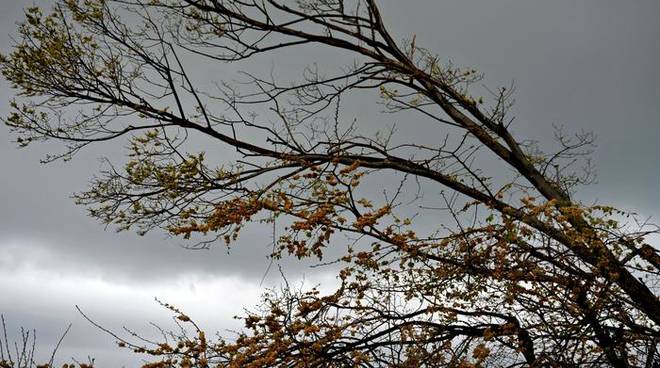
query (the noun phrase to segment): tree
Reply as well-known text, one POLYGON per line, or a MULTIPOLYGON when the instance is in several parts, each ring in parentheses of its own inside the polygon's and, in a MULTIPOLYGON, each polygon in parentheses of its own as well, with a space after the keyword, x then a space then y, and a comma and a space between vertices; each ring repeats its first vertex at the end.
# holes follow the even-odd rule
MULTIPOLYGON (((484 98, 471 95, 482 74, 450 64, 416 43, 416 37, 399 43, 389 32, 375 0, 230 1, 226 0, 60 0, 48 15, 38 8, 28 8, 12 53, 1 57, 0 70, 20 95, 5 123, 16 133, 19 146, 46 140, 65 141, 67 150, 46 160, 68 159, 89 144, 129 137, 129 160, 121 170, 111 165, 76 199, 102 222, 142 233, 158 227, 193 241, 198 246, 234 242, 245 223, 262 221, 282 228, 271 257, 317 258, 340 265, 338 289, 331 294, 287 288, 267 294, 259 311, 245 315, 245 332, 212 343, 194 323, 194 337, 172 335, 179 343, 145 346, 121 340, 120 345, 156 355, 154 366, 302 367, 569 366, 651 366, 656 363, 656 342, 660 334, 660 302, 653 286, 660 270, 660 253, 645 240, 657 229, 607 205, 588 206, 574 198, 576 186, 590 183, 590 170, 575 169, 589 154, 593 135, 557 133, 557 152, 545 153, 533 144, 517 140, 510 129, 513 88, 498 88, 484 98), (248 64, 252 58, 325 49, 354 61, 332 69, 305 68, 301 81, 283 83, 252 73, 242 74, 250 83, 199 83, 187 67, 193 57, 209 65, 248 64), (377 134, 363 134, 360 124, 342 117, 342 108, 357 95, 377 92, 383 110, 405 118, 409 127, 433 124, 435 143, 427 144, 384 128, 377 134), (236 150, 215 163, 198 148, 199 139, 236 150), (420 225, 422 219, 442 219, 434 229, 420 225), (439 195, 423 196, 421 188, 429 188, 439 195), (376 182, 384 191, 373 191, 376 182)), ((192 323, 187 315, 168 305, 183 323, 192 323)))
MULTIPOLYGON (((49 361, 44 365, 37 365, 35 362, 36 330, 28 330, 21 327, 20 334, 17 340, 12 342, 7 339, 7 328, 5 322, 4 315, 0 315, 0 322, 2 326, 2 334, 0 334, 0 368, 27 368, 52 367, 57 352, 61 343, 68 333, 71 327, 71 324, 65 329, 59 340, 52 350, 49 361)), ((80 368, 91 368, 93 365, 93 359, 86 363, 77 362, 80 368)), ((72 364, 63 366, 72 368, 76 365, 72 364)))

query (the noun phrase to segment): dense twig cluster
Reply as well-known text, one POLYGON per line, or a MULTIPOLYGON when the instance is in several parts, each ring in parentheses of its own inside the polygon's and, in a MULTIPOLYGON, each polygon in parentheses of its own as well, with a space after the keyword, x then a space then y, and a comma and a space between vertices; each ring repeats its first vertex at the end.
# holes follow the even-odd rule
MULTIPOLYGON (((54 366, 55 356, 62 342, 71 328, 71 324, 67 327, 54 347, 47 363, 39 364, 35 356, 36 348, 36 330, 27 330, 21 327, 18 341, 11 341, 8 337, 7 329, 4 315, 0 315, 0 321, 2 325, 2 330, 0 334, 0 368, 50 368, 54 366)), ((75 364, 64 364, 62 368, 93 368, 94 360, 90 358, 87 363, 76 362, 75 364)))

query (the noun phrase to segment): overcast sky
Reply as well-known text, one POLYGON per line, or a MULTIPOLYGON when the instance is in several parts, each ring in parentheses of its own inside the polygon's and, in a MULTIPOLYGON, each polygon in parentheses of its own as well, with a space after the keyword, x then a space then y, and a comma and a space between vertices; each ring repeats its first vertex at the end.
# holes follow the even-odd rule
MULTIPOLYGON (((599 182, 579 192, 579 199, 612 204, 659 220, 660 138, 660 48, 657 38, 660 33, 660 2, 653 0, 614 1, 610 0, 427 0, 401 1, 380 1, 387 24, 401 40, 415 34, 417 43, 460 65, 471 66, 485 73, 487 85, 516 83, 515 132, 519 138, 543 140, 552 134, 552 124, 562 125, 569 131, 592 130, 598 138, 594 160, 599 182)), ((182 242, 155 231, 145 237, 105 230, 70 199, 71 193, 82 190, 99 168, 99 156, 121 152, 121 143, 106 144, 88 150, 70 162, 41 165, 38 160, 58 147, 51 145, 32 146, 28 149, 16 149, 9 131, 2 125, 0 139, 0 311, 8 320, 11 332, 20 326, 37 329, 40 345, 51 346, 70 321, 74 325, 59 354, 60 358, 95 356, 101 367, 129 363, 131 358, 117 354, 111 339, 84 322, 73 306, 79 305, 103 325, 119 330, 123 325, 142 331, 149 321, 167 321, 168 314, 152 301, 156 297, 181 306, 211 330, 236 326, 230 317, 255 302, 261 291, 260 281, 268 266, 269 228, 249 227, 242 241, 229 253, 221 245, 205 252, 182 249, 182 242)), ((0 51, 10 51, 10 37, 28 1, 1 1, 0 6, 0 51)), ((290 264, 283 268, 294 280, 306 277, 314 282, 329 282, 333 279, 290 264)), ((0 114, 5 116, 12 93, 5 81, 0 79, 0 114)), ((313 57, 290 51, 292 65, 313 57)), ((277 68, 287 70, 287 60, 278 60, 277 68)), ((369 115, 363 111, 359 114, 363 122, 369 115)))

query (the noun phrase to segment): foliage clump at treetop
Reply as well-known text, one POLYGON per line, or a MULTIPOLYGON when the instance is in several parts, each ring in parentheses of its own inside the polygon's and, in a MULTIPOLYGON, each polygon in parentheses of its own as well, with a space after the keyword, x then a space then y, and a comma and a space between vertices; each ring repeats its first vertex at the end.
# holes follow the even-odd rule
POLYGON ((122 167, 109 165, 77 199, 99 220, 123 230, 145 232, 157 227, 206 247, 217 242, 231 244, 248 222, 276 222, 280 230, 271 257, 313 258, 341 265, 336 292, 325 295, 317 290, 268 292, 257 310, 244 316, 245 331, 213 341, 185 315, 169 305, 182 323, 190 323, 196 333, 152 346, 121 340, 119 345, 153 355, 147 367, 377 367, 651 366, 658 363, 655 344, 660 336, 660 306, 657 289, 660 255, 645 239, 658 230, 606 205, 588 206, 575 199, 576 187, 590 183, 590 171, 579 164, 587 161, 593 135, 556 132, 556 151, 545 152, 511 133, 512 88, 485 90, 486 97, 475 95, 474 87, 482 74, 455 66, 417 43, 415 36, 400 41, 391 34, 375 0, 228 1, 224 0, 59 0, 50 12, 29 7, 12 52, 1 57, 0 69, 18 93, 6 122, 22 147, 44 140, 62 141, 67 149, 46 159, 68 159, 92 143, 129 137, 129 161, 122 167), (351 62, 320 70, 311 66, 298 78, 281 82, 249 70, 253 58, 297 58, 330 51, 351 62), (406 133, 424 129, 424 138, 384 129, 367 135, 364 123, 347 116, 345 105, 361 98, 381 122, 392 116, 405 120, 406 133), (246 66, 248 83, 233 84, 213 73, 202 80, 191 69, 231 63, 246 66), (205 154, 201 142, 214 149, 228 149, 225 156, 205 154))

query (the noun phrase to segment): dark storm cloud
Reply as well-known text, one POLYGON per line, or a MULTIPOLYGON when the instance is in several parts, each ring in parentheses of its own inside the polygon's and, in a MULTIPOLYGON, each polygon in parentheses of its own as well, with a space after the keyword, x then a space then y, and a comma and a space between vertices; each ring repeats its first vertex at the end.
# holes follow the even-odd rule
MULTIPOLYGON (((660 195, 656 190, 660 177, 659 115, 660 50, 658 46, 660 2, 648 0, 627 2, 603 1, 456 0, 410 1, 389 0, 381 2, 386 21, 399 39, 416 37, 417 44, 436 52, 445 60, 453 60, 456 64, 473 67, 485 73, 487 86, 509 85, 515 79, 516 98, 514 131, 519 138, 549 141, 553 124, 563 125, 568 132, 591 130, 598 136, 598 147, 593 157, 598 173, 598 183, 581 190, 579 198, 613 204, 650 216, 660 216, 660 195)), ((80 280, 98 277, 108 286, 92 292, 84 288, 79 292, 122 294, 117 301, 130 304, 129 296, 148 285, 168 285, 191 289, 178 281, 189 277, 206 279, 225 278, 224 291, 217 288, 206 296, 229 298, 237 288, 246 288, 238 278, 248 279, 255 287, 268 265, 266 255, 270 246, 270 228, 251 226, 229 256, 222 245, 209 251, 191 251, 183 249, 181 240, 169 238, 159 231, 142 238, 130 233, 107 232, 68 197, 73 193, 84 189, 90 177, 100 169, 98 157, 105 155, 122 158, 121 143, 106 144, 86 150, 71 162, 41 165, 37 162, 48 152, 58 150, 54 145, 35 146, 17 151, 6 128, 0 128, 3 132, 0 141, 0 267, 4 283, 0 283, 0 311, 7 313, 18 323, 39 329, 50 343, 68 320, 79 320, 71 311, 74 303, 88 304, 114 318, 110 323, 136 320, 124 309, 111 314, 117 304, 110 295, 103 305, 84 299, 52 301, 40 299, 39 281, 30 277, 52 278, 60 274, 64 281, 50 285, 50 289, 66 288, 80 280)), ((408 138, 434 140, 425 130, 395 116, 374 122, 371 106, 364 108, 366 98, 349 102, 341 117, 350 121, 355 117, 370 130, 396 123, 400 133, 408 138)), ((264 60, 254 63, 267 72, 272 67, 282 76, 295 75, 305 63, 319 60, 332 65, 332 53, 326 55, 304 52, 290 59, 264 60)), ((33 1, 5 1, 0 4, 0 51, 9 51, 9 38, 24 7, 33 1)), ((0 114, 5 115, 12 92, 4 81, 0 81, 0 114)), ((65 348, 72 352, 94 333, 82 329, 65 348)), ((106 356, 100 339, 87 347, 101 356, 106 356)), ((213 75, 206 65, 189 64, 190 69, 213 75)), ((65 294, 76 299, 74 287, 65 294)), ((196 288, 209 283, 195 281, 196 288)), ((166 292, 154 286, 153 293, 166 292)), ((301 268, 288 268, 301 273, 301 268)))
POLYGON ((655 18, 660 12, 660 3, 650 0, 630 2, 600 1, 529 1, 503 0, 497 1, 456 0, 415 2, 415 7, 406 2, 388 1, 382 5, 388 21, 395 24, 401 38, 417 34, 417 42, 462 65, 472 66, 486 74, 485 83, 491 87, 508 84, 515 79, 516 97, 514 131, 520 138, 545 140, 552 135, 552 124, 562 125, 569 131, 578 132, 582 129, 593 131, 598 137, 594 161, 598 174, 598 183, 582 191, 584 197, 618 205, 650 215, 659 215, 660 197, 654 185, 660 178, 660 146, 656 143, 660 135, 660 109, 658 89, 660 81, 660 48, 656 45, 660 27, 655 18))

